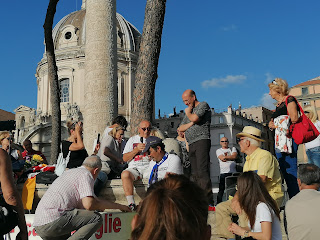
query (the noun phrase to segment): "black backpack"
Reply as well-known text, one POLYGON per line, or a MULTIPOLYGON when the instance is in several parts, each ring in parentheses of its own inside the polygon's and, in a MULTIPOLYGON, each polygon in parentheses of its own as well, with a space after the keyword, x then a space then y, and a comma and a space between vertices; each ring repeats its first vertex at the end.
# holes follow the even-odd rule
POLYGON ((40 173, 36 175, 36 183, 41 184, 45 184, 47 185, 52 184, 54 180, 58 177, 55 173, 47 171, 48 172, 40 172, 40 173))

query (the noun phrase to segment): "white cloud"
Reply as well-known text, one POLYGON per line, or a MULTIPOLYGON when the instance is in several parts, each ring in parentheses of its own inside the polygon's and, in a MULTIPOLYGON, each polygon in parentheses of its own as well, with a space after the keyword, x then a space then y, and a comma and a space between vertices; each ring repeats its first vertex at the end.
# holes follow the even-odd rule
POLYGON ((235 24, 231 24, 231 25, 221 27, 222 30, 225 31, 236 31, 237 30, 237 26, 235 24))
POLYGON ((247 79, 247 76, 243 75, 228 75, 224 78, 213 78, 210 80, 206 80, 201 83, 202 87, 205 88, 216 87, 221 88, 231 84, 239 84, 243 82, 243 81, 247 79))
POLYGON ((276 78, 270 73, 268 72, 265 74, 266 78, 265 83, 268 84, 273 80, 276 78))
POLYGON ((274 106, 275 100, 271 98, 271 97, 268 93, 264 93, 260 100, 262 106, 271 110, 274 110, 275 108, 275 104, 274 106))

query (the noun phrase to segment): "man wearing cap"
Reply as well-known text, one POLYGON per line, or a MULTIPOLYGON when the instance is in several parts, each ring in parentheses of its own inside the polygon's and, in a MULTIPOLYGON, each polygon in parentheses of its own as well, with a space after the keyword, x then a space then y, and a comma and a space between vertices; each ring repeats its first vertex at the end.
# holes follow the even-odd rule
MULTIPOLYGON (((237 140, 240 147, 240 151, 247 155, 243 170, 244 172, 249 171, 254 171, 260 176, 266 187, 270 195, 277 203, 279 208, 283 200, 283 193, 281 185, 281 177, 279 169, 279 165, 277 159, 269 152, 260 148, 261 142, 265 142, 261 137, 261 130, 251 126, 245 126, 243 131, 237 134, 237 140)), ((228 226, 230 225, 231 221, 230 215, 238 214, 239 216, 241 227, 247 227, 247 222, 245 214, 241 211, 238 200, 237 194, 236 193, 233 199, 219 204, 216 208, 217 233, 220 237, 229 238, 234 238, 234 235, 228 231, 228 226)))
POLYGON ((185 110, 185 116, 182 121, 178 129, 181 132, 185 132, 185 136, 187 141, 189 145, 189 160, 191 164, 191 180, 195 182, 203 189, 208 192, 208 196, 209 204, 213 204, 213 200, 212 187, 211 183, 209 170, 210 166, 210 149, 211 145, 210 134, 211 112, 209 105, 205 102, 199 102, 194 91, 189 89, 182 94, 182 99, 185 105, 188 106, 185 110))
POLYGON ((146 120, 142 120, 139 125, 138 132, 140 133, 128 139, 123 152, 123 161, 128 162, 128 168, 123 171, 121 175, 122 182, 124 191, 129 207, 133 210, 135 210, 136 206, 134 199, 133 192, 133 182, 140 179, 149 177, 147 172, 149 167, 150 159, 146 152, 142 152, 145 148, 146 144, 146 140, 150 135, 151 127, 151 123, 146 120))
POLYGON ((149 170, 150 174, 149 179, 149 185, 150 185, 166 177, 167 174, 183 174, 183 170, 181 161, 179 157, 175 154, 170 154, 165 151, 165 146, 161 139, 153 136, 150 136, 147 140, 146 147, 144 151, 148 152, 149 156, 152 160, 149 165, 149 170))

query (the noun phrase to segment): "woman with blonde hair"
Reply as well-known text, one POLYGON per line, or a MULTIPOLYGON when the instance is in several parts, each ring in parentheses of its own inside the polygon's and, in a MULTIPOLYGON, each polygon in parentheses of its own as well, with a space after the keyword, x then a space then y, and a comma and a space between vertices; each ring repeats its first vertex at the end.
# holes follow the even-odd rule
POLYGON ((277 78, 268 84, 269 88, 269 95, 277 101, 276 110, 272 115, 272 119, 269 123, 270 130, 276 129, 275 137, 275 141, 276 155, 279 162, 280 169, 283 176, 287 184, 289 197, 291 198, 296 195, 299 191, 297 180, 297 152, 298 146, 293 139, 287 137, 287 129, 289 129, 290 124, 298 122, 299 116, 299 108, 298 103, 294 97, 289 95, 289 89, 288 84, 285 79, 277 78))
POLYGON ((16 149, 12 149, 11 145, 13 140, 13 137, 12 137, 10 132, 6 131, 2 131, 1 133, 0 131, 0 140, 1 148, 6 151, 11 159, 12 165, 12 170, 15 172, 20 172, 22 173, 24 166, 25 161, 23 159, 22 155, 20 151, 16 149))
POLYGON ((211 236, 211 227, 207 224, 208 210, 208 204, 205 192, 196 183, 192 182, 183 175, 169 175, 168 177, 151 185, 147 192, 146 196, 139 205, 137 213, 134 217, 131 224, 133 230, 131 234, 131 240, 187 240, 196 240, 200 239, 205 240, 209 240, 211 236))
MULTIPOLYGON (((308 157, 308 163, 314 164, 320 167, 320 134, 317 138, 312 141, 309 142, 304 144, 306 153, 308 157)), ((309 107, 305 107, 304 111, 306 115, 313 123, 316 128, 320 131, 320 121, 318 121, 318 116, 316 110, 314 106, 307 106, 309 107)))
POLYGON ((67 123, 67 127, 69 135, 69 139, 62 141, 62 147, 63 157, 66 158, 70 150, 70 154, 69 161, 67 167, 68 169, 75 168, 81 166, 84 160, 88 155, 88 154, 85 148, 82 137, 83 126, 82 122, 78 121, 68 121, 67 123))
POLYGON ((120 177, 122 171, 127 165, 123 162, 122 155, 121 147, 122 141, 124 134, 125 129, 121 126, 117 124, 116 124, 108 134, 107 136, 102 139, 101 143, 100 148, 97 155, 100 157, 103 165, 101 171, 107 174, 108 175, 108 179, 112 179, 120 177))

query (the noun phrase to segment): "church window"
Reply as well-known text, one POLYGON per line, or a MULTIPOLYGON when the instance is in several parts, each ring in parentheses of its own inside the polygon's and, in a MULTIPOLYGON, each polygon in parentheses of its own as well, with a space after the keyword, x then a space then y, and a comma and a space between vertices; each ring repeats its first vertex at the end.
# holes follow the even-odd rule
POLYGON ((65 33, 65 39, 67 40, 71 39, 72 35, 73 34, 69 31, 65 33))
POLYGON ((67 78, 63 79, 61 79, 60 82, 60 102, 69 102, 69 79, 67 78))

